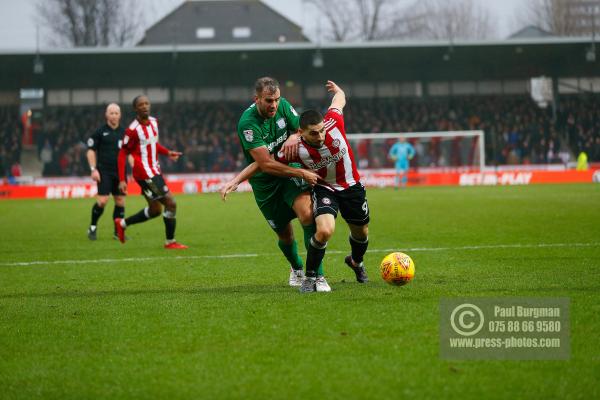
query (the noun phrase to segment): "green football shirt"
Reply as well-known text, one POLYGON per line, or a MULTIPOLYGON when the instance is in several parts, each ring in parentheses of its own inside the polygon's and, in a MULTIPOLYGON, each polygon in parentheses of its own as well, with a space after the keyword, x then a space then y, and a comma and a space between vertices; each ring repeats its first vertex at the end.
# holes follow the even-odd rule
MULTIPOLYGON (((255 104, 252 104, 249 108, 245 110, 240 119, 238 125, 238 135, 243 148, 244 155, 248 164, 252 163, 254 160, 250 154, 250 150, 258 147, 265 146, 271 155, 278 152, 289 135, 296 132, 299 126, 299 118, 298 114, 288 101, 282 97, 279 104, 277 111, 274 117, 266 119, 259 114, 255 104)), ((249 180, 254 189, 264 188, 266 190, 279 178, 274 176, 259 172, 249 180)))

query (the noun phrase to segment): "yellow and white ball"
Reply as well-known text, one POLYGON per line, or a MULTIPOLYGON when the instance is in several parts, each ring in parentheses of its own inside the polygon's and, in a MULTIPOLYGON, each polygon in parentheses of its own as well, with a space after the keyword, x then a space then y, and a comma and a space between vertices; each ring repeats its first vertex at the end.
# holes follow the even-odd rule
POLYGON ((413 261, 410 256, 401 252, 394 252, 384 257, 380 265, 380 270, 383 280, 390 284, 398 286, 403 286, 412 280, 415 274, 415 266, 413 261))

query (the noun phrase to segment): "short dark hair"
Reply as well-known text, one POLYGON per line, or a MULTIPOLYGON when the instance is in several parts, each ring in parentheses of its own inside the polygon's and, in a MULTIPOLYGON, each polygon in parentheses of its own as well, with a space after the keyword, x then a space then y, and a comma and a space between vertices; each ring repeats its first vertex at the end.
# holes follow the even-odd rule
POLYGON ((279 83, 275 78, 267 77, 264 77, 257 79, 255 83, 255 90, 257 94, 260 94, 264 91, 262 90, 266 90, 270 93, 274 93, 280 87, 279 83))
POLYGON ((136 108, 137 102, 141 97, 145 97, 145 95, 141 94, 139 95, 138 95, 133 99, 132 104, 134 109, 136 108))
POLYGON ((301 113, 299 123, 301 129, 307 129, 309 125, 316 125, 323 121, 323 117, 320 112, 310 109, 301 113))

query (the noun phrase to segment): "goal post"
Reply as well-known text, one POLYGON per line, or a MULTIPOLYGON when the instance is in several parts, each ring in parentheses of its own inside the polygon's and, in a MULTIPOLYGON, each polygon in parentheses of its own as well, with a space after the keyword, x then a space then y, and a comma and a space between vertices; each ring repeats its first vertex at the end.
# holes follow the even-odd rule
POLYGON ((350 133, 346 135, 352 148, 360 168, 382 167, 382 165, 370 165, 372 160, 376 160, 387 159, 387 152, 395 140, 404 138, 415 147, 417 163, 410 166, 423 167, 469 167, 483 171, 485 167, 485 136, 483 130, 467 130, 465 131, 441 131, 394 133, 350 133))

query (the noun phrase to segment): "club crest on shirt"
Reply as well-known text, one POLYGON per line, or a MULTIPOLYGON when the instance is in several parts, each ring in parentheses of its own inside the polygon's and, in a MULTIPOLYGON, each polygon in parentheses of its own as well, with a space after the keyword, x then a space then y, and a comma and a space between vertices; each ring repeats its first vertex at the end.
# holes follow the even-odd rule
POLYGON ((276 123, 278 127, 278 128, 283 129, 286 127, 286 120, 285 122, 284 118, 281 118, 277 120, 276 123))
POLYGON ((338 139, 334 139, 332 142, 332 146, 337 148, 338 147, 340 146, 340 140, 338 139))
POLYGON ((249 130, 244 130, 243 133, 246 141, 248 142, 252 142, 253 140, 253 132, 250 128, 249 130))

